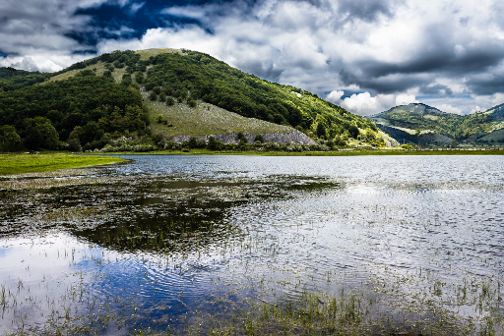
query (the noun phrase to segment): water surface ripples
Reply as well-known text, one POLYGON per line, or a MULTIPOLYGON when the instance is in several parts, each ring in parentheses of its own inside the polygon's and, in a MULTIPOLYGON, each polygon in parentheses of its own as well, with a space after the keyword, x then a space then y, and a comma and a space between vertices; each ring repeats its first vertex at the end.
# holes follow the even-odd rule
POLYGON ((22 324, 35 329, 44 325, 54 313, 51 301, 60 308, 58 321, 66 314, 83 316, 98 302, 106 302, 102 312, 117 316, 115 334, 126 334, 135 328, 150 326, 158 330, 183 325, 195 311, 210 311, 239 305, 248 298, 271 302, 280 297, 296 297, 307 291, 320 291, 336 295, 344 291, 377 291, 394 301, 432 300, 460 315, 476 317, 485 315, 482 298, 502 310, 502 290, 500 284, 504 278, 504 158, 500 156, 263 157, 259 156, 139 156, 126 156, 132 163, 88 170, 84 173, 45 177, 39 176, 28 179, 4 178, 0 187, 0 285, 9 293, 0 322, 0 333, 20 329, 22 324), (467 291, 463 301, 459 299, 461 291, 467 291), (38 307, 39 313, 35 315, 30 307, 38 307))

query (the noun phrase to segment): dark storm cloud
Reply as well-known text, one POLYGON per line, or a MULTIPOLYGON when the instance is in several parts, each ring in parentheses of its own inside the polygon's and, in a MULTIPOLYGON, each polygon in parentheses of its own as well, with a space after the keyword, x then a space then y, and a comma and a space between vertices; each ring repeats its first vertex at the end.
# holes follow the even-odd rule
POLYGON ((457 75, 471 72, 484 70, 499 63, 504 58, 504 47, 500 45, 496 45, 485 49, 476 49, 468 51, 462 55, 458 55, 454 50, 440 49, 422 52, 420 49, 416 57, 401 63, 388 63, 371 60, 361 61, 358 65, 365 76, 380 77, 395 74, 409 74, 431 72, 446 72, 452 75, 457 75))
POLYGON ((349 84, 357 84, 356 83, 367 91, 377 94, 387 94, 401 92, 416 87, 429 84, 430 79, 418 77, 418 76, 405 75, 399 76, 371 77, 364 77, 349 79, 352 77, 346 77, 346 83, 349 84))
POLYGON ((377 0, 340 0, 339 3, 339 9, 344 16, 348 19, 353 19, 358 18, 367 21, 373 21, 377 19, 380 15, 391 16, 393 15, 393 7, 395 1, 377 0))
POLYGON ((504 92, 504 78, 503 74, 491 74, 478 78, 473 78, 468 80, 467 84, 471 91, 479 95, 489 95, 493 94, 497 92, 504 92))
POLYGON ((431 96, 449 96, 453 95, 453 93, 452 89, 451 89, 445 85, 438 84, 434 84, 430 83, 432 84, 422 86, 419 88, 420 92, 422 95, 431 96))
POLYGON ((249 61, 242 65, 244 71, 255 75, 268 80, 278 82, 281 75, 282 75, 283 69, 277 69, 271 64, 258 61, 249 61))

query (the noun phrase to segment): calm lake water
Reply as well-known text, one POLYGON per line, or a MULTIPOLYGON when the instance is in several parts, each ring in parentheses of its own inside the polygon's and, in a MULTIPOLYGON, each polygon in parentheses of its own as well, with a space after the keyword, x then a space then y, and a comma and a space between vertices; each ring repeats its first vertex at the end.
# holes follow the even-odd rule
POLYGON ((121 335, 148 328, 156 331, 181 330, 200 314, 225 315, 253 303, 294 300, 308 291, 338 296, 354 293, 374 298, 383 309, 397 308, 397 314, 411 308, 434 304, 463 318, 481 319, 504 311, 502 283, 504 279, 504 156, 379 156, 333 157, 187 156, 123 156, 134 161, 127 164, 43 177, 6 177, 0 180, 0 334, 23 330, 35 333, 70 321, 88 326, 100 334, 121 335))

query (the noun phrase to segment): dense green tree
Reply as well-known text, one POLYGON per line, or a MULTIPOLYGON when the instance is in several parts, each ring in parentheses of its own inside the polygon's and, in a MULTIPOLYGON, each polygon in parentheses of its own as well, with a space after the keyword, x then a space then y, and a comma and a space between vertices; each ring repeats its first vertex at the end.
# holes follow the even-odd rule
POLYGON ((126 73, 126 74, 123 75, 121 83, 125 85, 129 85, 133 82, 132 81, 131 75, 126 73))
POLYGON ((80 128, 78 136, 83 147, 87 149, 95 147, 93 145, 100 142, 105 133, 103 129, 99 125, 96 121, 89 121, 88 123, 80 128))
POLYGON ((322 121, 317 124, 316 132, 317 136, 321 138, 326 138, 327 134, 326 128, 322 121))
POLYGON ((144 74, 141 72, 137 72, 135 75, 135 80, 138 84, 142 84, 144 81, 144 74))
POLYGON ((185 145, 189 148, 204 148, 205 146, 205 142, 201 141, 194 137, 191 137, 186 143, 185 145))
POLYGON ((169 98, 166 98, 166 104, 169 106, 173 106, 175 104, 175 100, 171 97, 167 97, 169 98))
POLYGON ((22 122, 24 130, 23 139, 24 143, 27 148, 36 149, 42 149, 53 150, 59 148, 59 137, 58 133, 52 124, 50 120, 44 117, 25 118, 22 122))
POLYGON ((348 128, 349 133, 351 137, 356 139, 359 136, 360 132, 358 127, 354 125, 350 125, 348 128))
POLYGON ((4 125, 0 127, 0 151, 14 151, 20 149, 22 142, 21 138, 17 132, 15 127, 11 125, 4 125))
POLYGON ((76 126, 72 131, 69 136, 67 142, 71 151, 78 152, 82 151, 82 147, 80 139, 80 135, 82 131, 82 129, 80 126, 76 126))
POLYGON ((210 150, 222 150, 224 147, 224 143, 216 139, 212 136, 208 138, 207 148, 210 150))
POLYGON ((262 135, 260 134, 259 134, 255 136, 254 142, 263 143, 264 141, 264 139, 262 135))
POLYGON ((192 108, 195 108, 197 106, 197 102, 193 99, 189 99, 187 102, 188 106, 192 108))

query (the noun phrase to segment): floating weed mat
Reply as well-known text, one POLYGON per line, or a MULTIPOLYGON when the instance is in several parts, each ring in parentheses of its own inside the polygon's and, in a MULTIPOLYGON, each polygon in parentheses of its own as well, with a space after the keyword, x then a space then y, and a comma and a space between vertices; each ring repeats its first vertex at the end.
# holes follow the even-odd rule
POLYGON ((136 176, 64 176, 56 177, 42 177, 23 179, 15 178, 16 183, 0 188, 0 198, 4 204, 0 211, 0 236, 22 235, 35 235, 48 231, 62 230, 107 248, 123 251, 169 252, 195 249, 231 237, 239 237, 241 233, 239 228, 229 223, 227 216, 231 208, 243 204, 271 199, 282 199, 291 198, 302 192, 317 192, 324 189, 334 188, 337 184, 329 179, 292 176, 278 176, 259 178, 200 179, 176 176, 165 177, 161 176, 140 177, 136 176))

